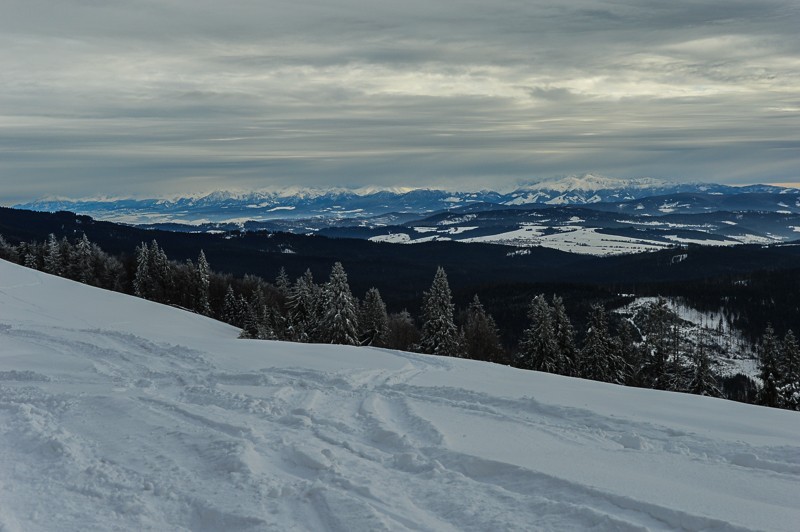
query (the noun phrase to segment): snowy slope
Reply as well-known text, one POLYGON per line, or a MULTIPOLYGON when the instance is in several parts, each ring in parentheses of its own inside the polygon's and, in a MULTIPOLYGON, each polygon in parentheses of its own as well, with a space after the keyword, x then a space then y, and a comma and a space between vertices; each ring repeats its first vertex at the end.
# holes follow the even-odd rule
POLYGON ((679 394, 626 388, 474 362, 374 349, 237 340, 234 328, 183 311, 81 285, 0 261, 0 530, 544 530, 741 529, 796 530, 800 517, 800 418, 796 413, 679 394))

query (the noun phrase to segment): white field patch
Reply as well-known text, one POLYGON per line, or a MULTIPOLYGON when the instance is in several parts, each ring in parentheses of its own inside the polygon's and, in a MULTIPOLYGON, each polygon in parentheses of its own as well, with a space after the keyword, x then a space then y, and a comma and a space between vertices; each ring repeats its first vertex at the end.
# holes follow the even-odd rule
POLYGON ((625 254, 652 251, 667 247, 664 243, 623 236, 603 234, 598 232, 593 228, 574 227, 565 228, 563 232, 542 236, 539 241, 542 246, 569 252, 604 256, 609 255, 625 254))
POLYGON ((370 237, 368 240, 375 242, 398 243, 408 243, 410 240, 410 236, 405 233, 392 233, 394 234, 381 235, 370 237))
POLYGON ((492 243, 517 246, 530 246, 539 244, 539 238, 548 227, 547 226, 528 224, 524 224, 516 230, 496 234, 477 237, 462 238, 458 241, 469 243, 492 243))
POLYGON ((523 225, 517 230, 491 235, 458 239, 462 242, 477 242, 501 244, 523 247, 540 246, 575 253, 596 255, 603 256, 607 255, 626 254, 652 251, 668 247, 662 242, 652 241, 630 237, 598 233, 596 229, 569 225, 552 227, 540 225, 523 225), (544 234, 549 230, 556 230, 551 234, 544 234))
POLYGON ((800 518, 800 429, 797 413, 696 396, 616 386, 473 361, 367 348, 241 340, 233 327, 180 310, 78 284, 0 261, 0 529, 13 531, 84 530, 596 530, 795 530, 800 518))

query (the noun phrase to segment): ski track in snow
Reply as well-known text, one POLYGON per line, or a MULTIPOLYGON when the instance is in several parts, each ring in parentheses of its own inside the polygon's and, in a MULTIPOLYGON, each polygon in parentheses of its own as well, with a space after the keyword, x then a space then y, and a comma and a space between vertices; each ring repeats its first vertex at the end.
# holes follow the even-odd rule
MULTIPOLYGON (((198 339, 155 330, 151 335, 130 316, 98 326, 84 326, 92 318, 79 310, 68 319, 47 317, 44 289, 26 300, 25 287, 5 285, 5 276, 37 277, 70 293, 92 296, 100 293, 72 283, 14 269, 0 260, 0 508, 0 531, 59 530, 545 530, 709 530, 792 529, 800 519, 800 420, 795 413, 771 411, 767 414, 788 424, 781 431, 748 441, 747 431, 729 433, 727 426, 709 433, 687 430, 677 406, 712 405, 713 411, 757 417, 764 409, 672 394, 615 387, 477 363, 384 350, 302 345, 212 338, 213 331, 198 339), (608 404, 638 403, 645 414, 603 408, 605 396, 621 397, 608 404), (641 402, 653 401, 652 420, 641 402), (579 399, 562 400, 571 388, 579 399)), ((208 320, 135 299, 161 323, 165 317, 204 321, 186 334, 201 332, 208 320)), ((108 311, 134 300, 115 294, 101 294, 108 311)))

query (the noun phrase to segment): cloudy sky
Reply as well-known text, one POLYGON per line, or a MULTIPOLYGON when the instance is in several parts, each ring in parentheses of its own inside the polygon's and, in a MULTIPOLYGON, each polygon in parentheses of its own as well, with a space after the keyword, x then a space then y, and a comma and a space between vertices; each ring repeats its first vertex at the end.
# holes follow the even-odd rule
POLYGON ((4 203, 47 196, 137 195, 154 196, 225 189, 378 185, 505 189, 523 181, 590 172, 619 177, 651 176, 678 181, 696 180, 735 183, 800 181, 800 8, 798 0, 549 0, 302 0, 1 0, 0 5, 0 200, 4 203))

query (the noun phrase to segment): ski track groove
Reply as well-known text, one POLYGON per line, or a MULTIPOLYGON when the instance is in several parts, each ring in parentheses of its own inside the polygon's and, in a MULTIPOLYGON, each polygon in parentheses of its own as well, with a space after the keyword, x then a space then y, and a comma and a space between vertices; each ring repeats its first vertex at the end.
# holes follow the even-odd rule
POLYGON ((175 530, 268 530, 288 504, 314 508, 316 518, 304 525, 321 530, 511 530, 526 522, 528 529, 552 530, 582 528, 625 530, 669 529, 744 530, 724 522, 617 495, 531 470, 446 449, 446 437, 433 422, 417 413, 426 405, 445 406, 468 415, 517 424, 549 434, 567 444, 589 444, 618 449, 634 446, 642 453, 652 448, 688 455, 694 460, 709 463, 728 462, 797 481, 800 476, 799 457, 786 455, 794 450, 758 448, 758 454, 744 443, 735 455, 724 454, 713 441, 648 424, 605 418, 586 410, 546 405, 533 399, 505 399, 456 388, 414 386, 413 379, 425 370, 446 371, 453 366, 449 361, 420 355, 383 351, 409 362, 399 370, 330 373, 297 368, 264 368, 255 372, 229 373, 218 370, 201 352, 179 345, 159 344, 132 334, 96 329, 66 329, 57 334, 3 325, 0 335, 24 339, 60 356, 90 359, 99 382, 132 392, 118 400, 133 401, 172 420, 169 432, 148 427, 152 441, 141 435, 143 447, 153 453, 141 459, 159 473, 146 478, 136 472, 136 464, 117 464, 99 452, 89 440, 65 428, 85 424, 85 417, 115 406, 92 403, 91 395, 64 392, 60 397, 43 393, 41 383, 63 380, 61 376, 37 372, 20 373, 0 372, 0 418, 46 459, 45 464, 63 468, 63 477, 73 479, 69 490, 87 498, 108 500, 119 515, 107 517, 124 528, 132 522, 147 530, 156 521, 142 500, 160 499, 156 507, 173 514, 175 530), (218 509, 234 507, 200 498, 173 495, 193 482, 210 481, 222 470, 237 491, 221 498, 263 498, 263 515, 239 514, 218 509), (158 452, 160 442, 187 450, 180 462, 158 452), (441 496, 451 486, 468 486, 464 500, 441 496), (280 457, 281 471, 265 470, 263 457, 280 457), (216 436, 209 442, 200 442, 197 435, 211 430, 216 436), (586 430, 578 434, 573 428, 582 423, 586 430), (401 484, 414 489, 401 491, 401 484))

